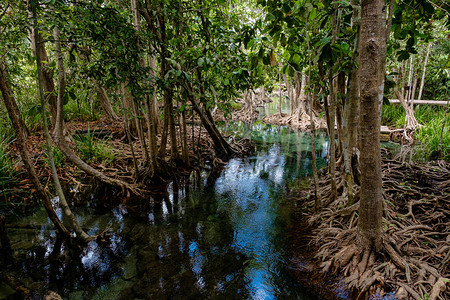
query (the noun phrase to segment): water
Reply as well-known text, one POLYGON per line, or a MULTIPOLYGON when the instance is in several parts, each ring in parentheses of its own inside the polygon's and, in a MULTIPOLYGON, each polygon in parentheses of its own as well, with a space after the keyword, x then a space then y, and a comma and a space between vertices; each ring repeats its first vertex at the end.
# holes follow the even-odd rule
MULTIPOLYGON (((256 151, 252 157, 231 159, 216 180, 205 171, 197 178, 193 175, 186 184, 175 182, 169 185, 168 190, 145 200, 132 201, 107 209, 94 199, 74 210, 83 227, 89 229, 89 234, 97 234, 106 228, 111 234, 110 242, 103 246, 94 241, 79 252, 60 246, 52 226, 42 209, 29 217, 17 220, 16 224, 27 224, 28 228, 9 228, 9 235, 19 261, 9 270, 15 270, 14 275, 36 291, 52 289, 68 299, 131 299, 135 298, 166 299, 205 299, 209 298, 230 299, 318 299, 313 295, 307 294, 302 286, 293 279, 290 273, 291 257, 286 232, 290 224, 293 204, 285 200, 286 188, 296 184, 300 178, 311 174, 311 146, 309 135, 291 130, 258 123, 247 126, 240 123, 232 123, 221 126, 224 132, 233 136, 252 138, 256 144, 256 151), (54 254, 60 254, 58 260, 51 259, 54 254)), ((324 166, 328 140, 323 133, 316 137, 318 168, 324 166)), ((4 285, 0 285, 0 299, 11 292, 4 285)))

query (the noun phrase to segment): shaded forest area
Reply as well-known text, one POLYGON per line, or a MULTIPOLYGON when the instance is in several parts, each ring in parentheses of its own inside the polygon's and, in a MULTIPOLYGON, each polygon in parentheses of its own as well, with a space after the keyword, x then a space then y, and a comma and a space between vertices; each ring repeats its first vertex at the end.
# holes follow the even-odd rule
MULTIPOLYGON (((219 121, 264 122, 308 132, 311 138, 312 170, 307 186, 291 189, 289 197, 299 208, 291 213, 300 218, 301 235, 310 235, 308 251, 315 251, 315 274, 340 274, 352 298, 361 299, 391 297, 397 299, 448 299, 450 273, 450 129, 449 112, 450 90, 450 5, 442 0, 280 1, 231 1, 215 0, 187 1, 113 1, 5 0, 0 5, 0 87, 2 103, 0 107, 0 183, 2 190, 0 229, 2 264, 13 266, 15 258, 8 237, 7 218, 25 216, 41 204, 68 248, 82 248, 94 240, 108 248, 109 228, 99 228, 95 234, 78 223, 72 199, 96 195, 97 200, 112 207, 137 199, 148 199, 174 182, 200 181, 205 170, 212 185, 231 158, 250 156, 254 148, 251 139, 224 135, 217 125, 219 121), (317 170, 315 133, 324 130, 330 138, 327 168, 317 170), (403 146, 397 155, 380 148, 380 125, 389 125, 389 137, 403 146), (416 100, 437 100, 439 105, 416 105, 416 100), (261 115, 261 109, 275 104, 277 112, 261 115), (55 198, 64 215, 55 213, 55 198)), ((6 268, 1 268, 0 279, 23 297, 30 298, 33 292, 6 268)))

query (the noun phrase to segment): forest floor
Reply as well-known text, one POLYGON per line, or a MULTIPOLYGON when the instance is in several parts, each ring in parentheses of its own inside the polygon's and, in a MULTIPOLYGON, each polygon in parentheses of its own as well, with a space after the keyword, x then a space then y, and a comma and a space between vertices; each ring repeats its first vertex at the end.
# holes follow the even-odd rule
MULTIPOLYGON (((443 161, 436 161, 420 164, 399 162, 393 159, 387 151, 383 156, 383 194, 385 201, 383 221, 384 248, 377 251, 360 251, 356 244, 358 213, 358 190, 354 204, 348 207, 346 189, 342 180, 338 184, 338 197, 333 201, 330 197, 330 176, 324 172, 321 174, 319 195, 322 200, 322 209, 319 214, 314 212, 314 184, 307 189, 292 190, 289 197, 297 200, 299 219, 310 227, 302 237, 308 239, 311 247, 315 249, 317 264, 306 267, 318 278, 322 274, 323 280, 330 282, 330 277, 336 283, 336 276, 342 279, 337 281, 343 285, 334 284, 334 296, 338 298, 343 289, 349 289, 352 299, 443 299, 450 299, 450 290, 449 286, 450 270, 450 164, 443 161)), ((305 271, 305 266, 299 265, 297 269, 305 271)), ((305 253, 303 248, 298 254, 305 253)))

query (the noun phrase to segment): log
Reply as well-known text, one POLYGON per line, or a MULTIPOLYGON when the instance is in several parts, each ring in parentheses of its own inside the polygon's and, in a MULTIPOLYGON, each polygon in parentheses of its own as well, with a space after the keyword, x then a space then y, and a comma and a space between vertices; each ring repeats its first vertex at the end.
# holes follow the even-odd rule
MULTIPOLYGON (((414 101, 414 105, 440 105, 444 106, 447 105, 448 101, 432 100, 412 100, 414 101)), ((400 100, 398 99, 389 99, 390 103, 395 104, 401 103, 400 102, 400 100)))

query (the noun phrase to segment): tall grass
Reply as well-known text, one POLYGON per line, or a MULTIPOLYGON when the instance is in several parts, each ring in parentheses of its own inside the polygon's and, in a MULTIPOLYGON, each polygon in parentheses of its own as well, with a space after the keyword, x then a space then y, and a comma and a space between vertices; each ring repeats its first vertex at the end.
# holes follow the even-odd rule
MULTIPOLYGON (((418 142, 417 153, 424 158, 429 159, 443 158, 448 161, 450 161, 450 114, 447 115, 442 138, 441 153, 439 153, 439 147, 440 139, 445 113, 446 107, 438 106, 430 106, 422 105, 417 108, 416 107, 415 116, 417 120, 423 126, 418 129, 415 134, 415 138, 418 142)), ((405 116, 405 112, 401 105, 387 105, 383 107, 382 116, 382 120, 384 124, 398 128, 402 128, 404 126, 405 116)))
POLYGON ((428 123, 417 131, 415 136, 420 143, 419 150, 425 156, 432 159, 442 158, 450 162, 450 122, 448 116, 447 117, 443 131, 442 138, 442 142, 441 147, 439 147, 443 121, 443 116, 435 118, 426 121, 428 123))
POLYGON ((405 114, 406 116, 404 109, 399 105, 383 105, 382 114, 382 123, 388 126, 392 126, 397 128, 401 128, 404 126, 405 118, 405 114))

